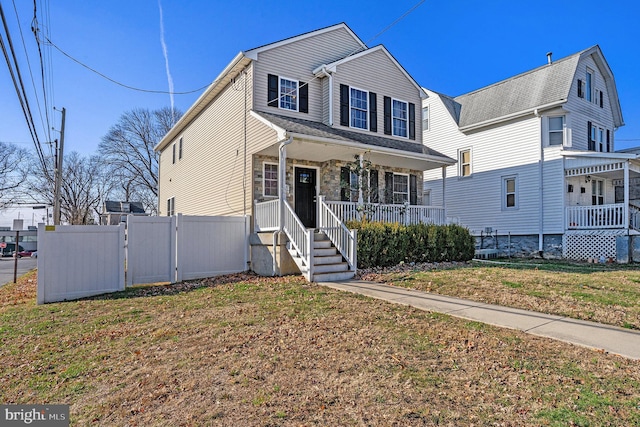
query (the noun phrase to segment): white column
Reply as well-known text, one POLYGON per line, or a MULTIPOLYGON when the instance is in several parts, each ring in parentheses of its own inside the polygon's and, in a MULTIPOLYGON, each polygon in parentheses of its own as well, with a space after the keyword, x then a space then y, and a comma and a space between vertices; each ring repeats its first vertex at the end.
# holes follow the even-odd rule
POLYGON ((624 162, 624 199, 623 218, 623 222, 625 226, 625 229, 629 229, 629 161, 624 162))
POLYGON ((358 185, 359 189, 358 194, 358 205, 363 205, 363 164, 364 154, 359 154, 359 168, 358 185))

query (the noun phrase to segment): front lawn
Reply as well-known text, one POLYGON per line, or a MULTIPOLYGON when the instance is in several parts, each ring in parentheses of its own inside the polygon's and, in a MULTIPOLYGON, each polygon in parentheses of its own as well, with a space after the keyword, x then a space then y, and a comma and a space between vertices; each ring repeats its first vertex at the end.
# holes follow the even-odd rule
MULTIPOLYGON (((640 426, 640 366, 637 362, 560 342, 346 293, 307 283, 299 277, 261 278, 250 275, 237 275, 170 286, 141 287, 99 298, 35 306, 35 274, 29 274, 16 285, 6 285, 0 291, 0 401, 4 403, 70 403, 72 425, 145 426, 249 426, 373 425, 398 426, 446 425, 557 426, 640 426)), ((478 275, 472 268, 460 271, 478 275)), ((508 289, 521 289, 517 286, 502 285, 508 289)))
POLYGON ((582 319, 633 329, 640 329, 640 269, 633 265, 613 265, 578 263, 555 261, 511 259, 492 262, 451 263, 411 265, 403 265, 387 269, 362 270, 358 273, 363 280, 376 281, 461 298, 582 319))

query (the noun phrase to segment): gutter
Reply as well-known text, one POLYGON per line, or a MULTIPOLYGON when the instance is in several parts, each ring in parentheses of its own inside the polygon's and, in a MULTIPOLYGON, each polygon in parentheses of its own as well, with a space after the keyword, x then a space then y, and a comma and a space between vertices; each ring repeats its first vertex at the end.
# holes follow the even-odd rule
POLYGON ((479 129, 500 122, 525 116, 532 114, 536 115, 537 114, 542 111, 554 108, 562 105, 567 102, 567 98, 557 101, 533 108, 528 109, 513 113, 503 116, 496 118, 494 118, 470 125, 458 128, 462 132, 467 132, 479 129))

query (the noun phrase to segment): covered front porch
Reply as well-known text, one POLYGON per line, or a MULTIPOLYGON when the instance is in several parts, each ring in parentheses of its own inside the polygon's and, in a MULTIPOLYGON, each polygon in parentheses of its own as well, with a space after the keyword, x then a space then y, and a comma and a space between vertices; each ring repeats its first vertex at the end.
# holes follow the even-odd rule
POLYGON ((263 113, 254 113, 255 117, 277 132, 277 141, 253 155, 254 187, 254 232, 259 233, 276 233, 286 237, 288 249, 302 273, 311 281, 317 280, 318 262, 323 262, 317 255, 320 245, 317 240, 328 240, 346 263, 349 270, 355 273, 357 262, 356 234, 344 224, 349 221, 366 218, 373 221, 399 222, 405 224, 424 222, 439 224, 445 223, 446 218, 444 206, 431 207, 422 205, 422 191, 423 171, 436 168, 444 169, 455 161, 418 143, 332 128, 324 124, 263 113))
POLYGON ((635 154, 617 153, 590 153, 573 153, 565 157, 565 230, 611 230, 620 231, 625 230, 631 233, 640 232, 640 162, 635 154))

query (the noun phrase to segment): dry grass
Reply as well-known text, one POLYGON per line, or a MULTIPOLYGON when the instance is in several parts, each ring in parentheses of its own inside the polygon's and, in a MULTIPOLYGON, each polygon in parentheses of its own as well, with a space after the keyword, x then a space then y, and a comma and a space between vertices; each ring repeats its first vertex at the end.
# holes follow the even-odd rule
POLYGON ((513 307, 597 322, 633 329, 640 329, 640 270, 632 266, 624 266, 533 260, 506 260, 495 263, 488 262, 467 264, 453 263, 405 265, 387 269, 377 269, 360 272, 360 277, 366 280, 374 281, 487 303, 513 307))
POLYGON ((247 274, 171 286, 139 288, 101 298, 39 306, 35 306, 35 277, 29 275, 18 284, 0 288, 0 400, 4 403, 70 403, 73 425, 164 426, 335 426, 339 425, 430 426, 640 425, 640 365, 636 362, 550 340, 339 292, 304 282, 300 277, 258 278, 247 274))

